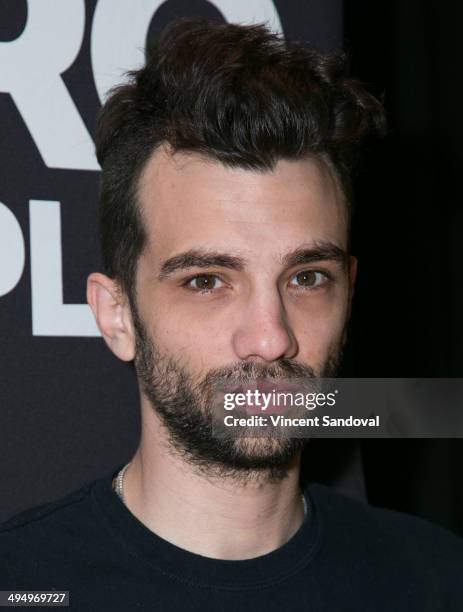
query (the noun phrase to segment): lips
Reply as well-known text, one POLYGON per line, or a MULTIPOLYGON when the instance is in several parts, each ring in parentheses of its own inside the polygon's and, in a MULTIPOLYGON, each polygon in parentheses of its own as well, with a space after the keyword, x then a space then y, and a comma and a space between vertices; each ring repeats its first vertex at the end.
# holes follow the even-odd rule
POLYGON ((241 392, 245 393, 248 389, 252 391, 258 390, 261 393, 273 393, 271 392, 280 393, 295 393, 297 390, 295 383, 287 380, 275 379, 254 379, 242 385, 241 386, 241 392))
POLYGON ((297 388, 295 384, 287 380, 269 379, 254 379, 239 386, 239 389, 233 392, 244 394, 250 400, 239 408, 248 415, 285 414, 293 407, 290 399, 288 397, 285 405, 285 398, 280 398, 280 403, 278 400, 278 394, 289 393, 293 394, 297 392, 297 388), (256 391, 258 391, 257 395, 260 405, 256 403, 256 391))

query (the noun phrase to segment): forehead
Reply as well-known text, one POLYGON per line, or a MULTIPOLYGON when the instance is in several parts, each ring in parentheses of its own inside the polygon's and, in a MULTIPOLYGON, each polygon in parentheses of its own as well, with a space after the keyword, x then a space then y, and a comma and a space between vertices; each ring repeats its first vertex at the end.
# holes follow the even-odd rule
POLYGON ((330 241, 345 249, 347 245, 347 208, 340 189, 332 174, 322 162, 313 159, 295 160, 279 160, 272 171, 259 171, 227 167, 219 162, 194 154, 179 152, 173 155, 161 148, 154 153, 146 165, 139 182, 138 199, 148 239, 147 249, 156 255, 169 257, 181 250, 199 248, 223 249, 228 246, 249 255, 291 250, 300 244, 314 241, 330 241))

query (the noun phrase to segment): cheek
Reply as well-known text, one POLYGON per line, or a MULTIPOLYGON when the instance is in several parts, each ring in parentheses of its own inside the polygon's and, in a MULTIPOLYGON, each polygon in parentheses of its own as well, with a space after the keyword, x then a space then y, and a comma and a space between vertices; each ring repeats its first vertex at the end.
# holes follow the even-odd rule
POLYGON ((342 299, 311 308, 300 309, 292 313, 292 325, 299 347, 300 359, 315 365, 324 362, 331 349, 339 344, 342 338, 347 316, 347 301, 342 299))
POLYGON ((205 368, 209 369, 215 363, 221 365, 225 356, 231 357, 227 354, 229 350, 231 332, 223 318, 219 316, 205 316, 199 309, 178 307, 165 309, 161 308, 153 316, 152 333, 160 349, 167 352, 191 370, 201 370, 205 368))

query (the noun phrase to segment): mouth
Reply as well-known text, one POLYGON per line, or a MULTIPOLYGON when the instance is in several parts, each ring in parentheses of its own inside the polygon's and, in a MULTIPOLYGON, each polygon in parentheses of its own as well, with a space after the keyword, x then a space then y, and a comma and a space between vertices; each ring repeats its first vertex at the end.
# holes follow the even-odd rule
POLYGON ((294 406, 293 396, 297 392, 298 388, 297 384, 286 379, 277 379, 259 378, 251 380, 236 387, 232 392, 237 397, 242 398, 242 403, 239 407, 239 410, 249 415, 287 414, 294 406))

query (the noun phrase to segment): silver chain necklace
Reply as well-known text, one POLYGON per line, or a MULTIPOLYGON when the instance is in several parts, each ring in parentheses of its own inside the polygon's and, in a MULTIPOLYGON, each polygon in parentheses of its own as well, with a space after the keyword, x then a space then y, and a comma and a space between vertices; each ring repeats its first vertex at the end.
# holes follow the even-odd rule
POLYGON ((125 504, 125 500, 123 494, 123 481, 124 475, 126 470, 130 464, 130 462, 129 462, 120 470, 116 478, 115 485, 115 490, 118 495, 124 504, 125 504))
MULTIPOLYGON (((125 504, 125 501, 123 493, 123 481, 126 470, 130 464, 130 461, 120 470, 116 478, 115 485, 115 491, 118 495, 122 502, 125 504)), ((304 520, 307 516, 308 512, 307 502, 305 496, 301 491, 301 498, 303 503, 304 515, 304 520)))

